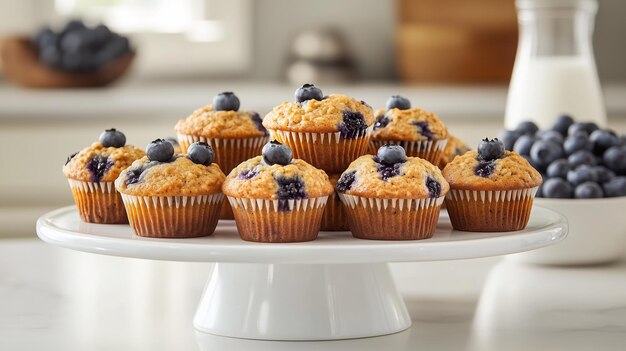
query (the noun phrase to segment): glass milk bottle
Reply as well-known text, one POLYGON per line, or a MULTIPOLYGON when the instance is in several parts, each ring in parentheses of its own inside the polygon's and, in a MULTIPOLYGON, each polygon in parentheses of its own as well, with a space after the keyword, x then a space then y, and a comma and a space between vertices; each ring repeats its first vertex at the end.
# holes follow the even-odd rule
POLYGON ((505 119, 505 128, 514 129, 520 121, 532 120, 541 128, 551 128, 558 116, 565 114, 572 116, 576 121, 594 121, 600 126, 606 126, 606 113, 592 49, 592 38, 594 19, 598 4, 596 0, 516 0, 520 33, 516 59, 509 89, 505 119))

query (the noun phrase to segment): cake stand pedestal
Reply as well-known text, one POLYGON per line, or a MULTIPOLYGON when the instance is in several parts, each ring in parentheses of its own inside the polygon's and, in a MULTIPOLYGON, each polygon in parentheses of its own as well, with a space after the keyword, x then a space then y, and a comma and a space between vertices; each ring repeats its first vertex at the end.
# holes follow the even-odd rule
POLYGON ((539 207, 534 207, 528 227, 522 231, 503 233, 472 233, 452 230, 446 211, 442 211, 434 238, 417 241, 371 241, 352 238, 348 232, 322 232, 317 240, 311 242, 279 244, 253 243, 240 240, 233 221, 223 221, 218 224, 215 234, 209 237, 186 239, 161 239, 145 238, 134 235, 128 225, 100 225, 81 222, 74 206, 54 210, 38 219, 37 226, 38 237, 54 245, 81 251, 117 256, 161 260, 204 262, 216 262, 193 321, 197 330, 213 334, 240 338, 274 340, 326 340, 368 337, 395 333, 411 327, 411 320, 402 298, 396 289, 388 268, 387 262, 414 262, 476 258, 514 253, 536 249, 556 243, 565 238, 567 231, 565 218, 553 211, 539 207))

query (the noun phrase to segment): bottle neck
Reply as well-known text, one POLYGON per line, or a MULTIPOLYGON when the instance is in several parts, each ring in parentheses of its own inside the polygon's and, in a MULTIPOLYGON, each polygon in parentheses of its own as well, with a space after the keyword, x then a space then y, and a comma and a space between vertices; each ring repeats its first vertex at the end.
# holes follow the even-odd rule
POLYGON ((534 57, 549 56, 578 56, 585 58, 593 59, 592 48, 592 38, 594 23, 594 17, 597 10, 597 0, 517 0, 518 16, 520 31, 520 39, 518 51, 518 56, 534 57))

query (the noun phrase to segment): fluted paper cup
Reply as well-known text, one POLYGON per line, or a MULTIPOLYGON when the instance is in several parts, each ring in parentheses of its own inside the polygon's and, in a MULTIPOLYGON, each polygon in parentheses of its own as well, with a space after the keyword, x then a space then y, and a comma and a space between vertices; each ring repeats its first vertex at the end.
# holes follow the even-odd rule
POLYGON ((71 189, 81 220, 88 223, 109 224, 123 224, 128 223, 126 212, 119 192, 115 189, 114 182, 86 182, 68 179, 69 185, 71 189))
POLYGON ((363 239, 380 240, 417 240, 431 238, 434 234, 441 206, 445 197, 418 199, 391 199, 371 198, 344 194, 340 194, 348 218, 350 229, 354 237, 363 239))
POLYGON ((206 195, 192 196, 137 196, 122 194, 122 198, 127 212, 131 228, 138 236, 160 238, 182 238, 206 236, 213 234, 217 224, 219 213, 223 200, 223 193, 206 195))
POLYGON ((346 139, 342 138, 340 132, 326 133, 317 133, 297 132, 269 129, 270 136, 274 139, 289 146, 292 150, 295 158, 299 158, 328 173, 342 173, 349 166, 352 161, 366 153, 369 144, 372 126, 359 132, 355 138, 346 139))
POLYGON ((228 197, 235 216, 236 225, 241 238, 246 241, 278 243, 311 241, 316 239, 320 229, 321 220, 328 197, 322 197, 294 200, 275 200, 228 197))
POLYGON ((455 230, 481 232, 493 232, 514 231, 524 229, 528 223, 534 198, 538 187, 524 189, 495 191, 485 191, 450 189, 445 200, 451 223, 455 230))
MULTIPOLYGON (((201 136, 177 133, 177 137, 182 151, 186 153, 189 146, 195 142, 205 142, 211 146, 215 154, 215 163, 217 163, 225 174, 230 173, 236 166, 245 161, 261 154, 262 147, 270 140, 268 136, 245 138, 208 138, 201 136)), ((224 201, 222 207, 220 214, 220 219, 234 219, 233 213, 228 201, 224 201)))
POLYGON ((447 142, 447 138, 442 140, 420 141, 405 141, 383 140, 372 140, 371 142, 372 148, 370 148, 370 153, 376 154, 378 148, 386 144, 394 144, 402 146, 405 150, 408 157, 419 157, 424 159, 435 165, 438 164, 442 156, 447 142))

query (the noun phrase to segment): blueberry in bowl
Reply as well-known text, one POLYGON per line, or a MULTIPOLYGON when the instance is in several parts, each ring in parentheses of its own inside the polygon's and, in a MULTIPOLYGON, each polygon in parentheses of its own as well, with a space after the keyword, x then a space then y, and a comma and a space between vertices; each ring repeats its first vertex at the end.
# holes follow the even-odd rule
POLYGON ((113 82, 125 74, 130 67, 135 56, 135 52, 127 38, 111 31, 104 24, 93 27, 86 26, 83 22, 75 20, 67 23, 63 28, 55 29, 48 27, 41 29, 33 38, 19 37, 10 37, 4 41, 1 54, 3 63, 2 67, 6 76, 15 83, 24 87, 43 88, 60 88, 104 86, 113 82))

